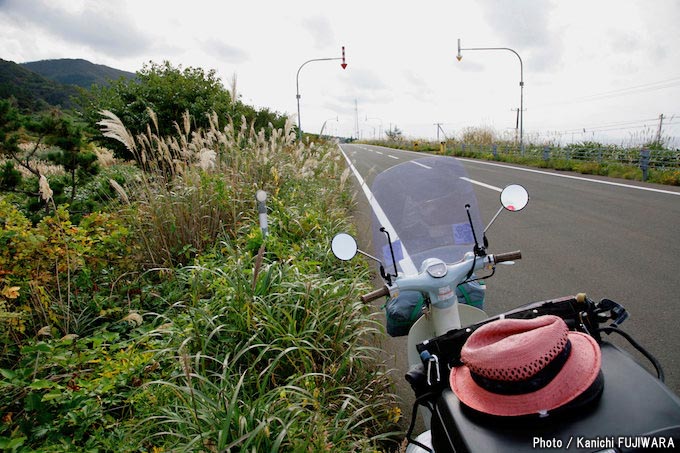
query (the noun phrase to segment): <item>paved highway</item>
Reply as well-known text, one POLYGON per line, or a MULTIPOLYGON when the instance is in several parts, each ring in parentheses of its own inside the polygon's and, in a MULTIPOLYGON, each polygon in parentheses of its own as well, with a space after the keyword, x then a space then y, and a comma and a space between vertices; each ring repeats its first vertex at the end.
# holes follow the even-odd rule
MULTIPOLYGON (((680 264, 680 189, 671 187, 593 176, 589 176, 482 161, 461 159, 471 179, 486 185, 474 184, 484 224, 488 223, 500 205, 498 191, 486 186, 501 188, 512 183, 522 184, 529 191, 531 199, 527 208, 519 213, 503 213, 487 233, 492 253, 521 249, 523 257, 516 265, 501 267, 487 283, 486 312, 493 315, 525 303, 583 292, 594 299, 609 298, 623 304, 631 315, 622 327, 659 359, 666 374, 666 383, 676 394, 680 394, 680 264)), ((386 168, 424 156, 424 154, 366 145, 343 145, 341 147, 369 187, 374 177, 386 168)), ((360 232, 359 247, 372 252, 370 229, 370 208, 362 191, 358 189, 355 219, 360 232)), ((405 338, 388 339, 385 349, 393 355, 398 377, 407 368, 404 362, 405 338)), ((644 361, 626 342, 616 338, 614 342, 644 361)), ((408 397, 408 390, 403 386, 398 392, 408 397)))

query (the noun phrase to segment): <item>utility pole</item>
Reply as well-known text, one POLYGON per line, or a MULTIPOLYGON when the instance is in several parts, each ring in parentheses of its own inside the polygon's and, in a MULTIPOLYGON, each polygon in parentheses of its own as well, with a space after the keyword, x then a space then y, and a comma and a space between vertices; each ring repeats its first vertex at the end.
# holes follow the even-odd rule
POLYGON ((448 140, 448 139, 444 131, 441 126, 442 126, 443 123, 434 123, 435 126, 437 126, 437 142, 440 142, 440 131, 446 140, 448 140))
POLYGON ((661 139, 662 127, 664 118, 664 114, 660 114, 659 119, 659 124, 656 137, 656 143, 659 144, 661 143, 661 139))
POLYGON ((359 134, 359 123, 358 110, 358 106, 357 99, 355 99, 355 119, 356 137, 358 141, 360 139, 359 134))

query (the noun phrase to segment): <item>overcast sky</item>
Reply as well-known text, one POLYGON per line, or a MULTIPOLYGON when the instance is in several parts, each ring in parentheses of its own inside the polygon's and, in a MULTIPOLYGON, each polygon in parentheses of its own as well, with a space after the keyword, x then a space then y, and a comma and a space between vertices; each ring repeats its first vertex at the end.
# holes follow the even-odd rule
POLYGON ((409 137, 435 139, 439 122, 448 136, 459 136, 463 128, 485 126, 513 136, 520 102, 520 60, 509 51, 464 51, 462 61, 456 61, 458 37, 463 47, 509 47, 522 57, 524 69, 524 140, 563 142, 593 140, 626 143, 654 137, 663 113, 663 135, 680 147, 680 13, 679 0, 571 0, 381 1, 305 1, 111 0, 0 0, 0 58, 20 62, 59 58, 79 58, 133 72, 149 61, 215 69, 227 87, 234 73, 243 102, 291 114, 296 114, 296 72, 305 61, 317 58, 339 58, 345 45, 348 68, 343 71, 339 61, 312 62, 300 71, 301 115, 303 130, 318 133, 326 120, 327 131, 344 136, 355 135, 357 117, 362 136, 371 137, 396 124, 409 137))

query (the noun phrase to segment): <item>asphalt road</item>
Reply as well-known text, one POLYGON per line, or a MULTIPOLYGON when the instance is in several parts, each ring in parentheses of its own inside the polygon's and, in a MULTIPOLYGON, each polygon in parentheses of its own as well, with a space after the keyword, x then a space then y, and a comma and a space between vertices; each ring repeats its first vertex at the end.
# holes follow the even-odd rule
MULTIPOLYGON (((584 292, 594 299, 609 298, 625 306, 631 316, 621 327, 659 359, 666 373, 666 384, 680 396, 680 264, 680 189, 673 187, 473 160, 461 159, 471 179, 501 188, 514 182, 525 186, 531 195, 529 205, 522 212, 502 214, 487 233, 491 253, 521 249, 524 258, 514 265, 499 268, 493 278, 487 281, 486 312, 493 315, 526 303, 584 292)), ((343 145, 341 147, 370 187, 374 177, 387 168, 425 155, 423 154, 365 145, 343 145)), ((370 208, 363 193, 357 186, 357 208, 354 214, 359 233, 359 247, 372 252, 370 229, 370 208)), ((474 186, 484 224, 489 222, 500 205, 498 192, 480 185, 474 186)), ((405 360, 405 338, 387 339, 385 346, 396 376, 402 376, 407 367, 405 360)), ((642 363, 647 361, 618 337, 611 341, 632 353, 642 363)), ((397 391, 410 401, 408 388, 398 378, 397 391)))

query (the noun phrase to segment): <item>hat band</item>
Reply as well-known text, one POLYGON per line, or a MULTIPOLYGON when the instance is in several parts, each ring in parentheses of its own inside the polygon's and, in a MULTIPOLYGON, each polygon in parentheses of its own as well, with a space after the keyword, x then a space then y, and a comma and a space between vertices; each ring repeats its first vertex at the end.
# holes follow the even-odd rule
POLYGON ((470 371, 470 375, 475 383, 484 389, 490 392, 503 395, 516 395, 530 393, 539 390, 544 387, 554 379, 560 372, 569 357, 571 350, 571 342, 568 340, 563 349, 551 362, 538 372, 526 380, 514 381, 491 379, 470 371))

